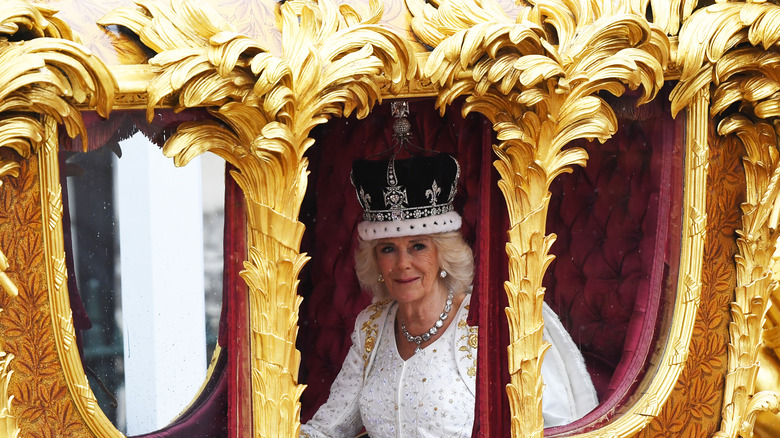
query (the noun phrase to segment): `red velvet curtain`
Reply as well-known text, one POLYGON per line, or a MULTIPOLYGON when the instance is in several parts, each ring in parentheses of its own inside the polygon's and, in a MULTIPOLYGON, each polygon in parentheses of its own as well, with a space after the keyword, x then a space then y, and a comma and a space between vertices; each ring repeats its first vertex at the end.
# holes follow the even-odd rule
POLYGON ((546 430, 546 436, 557 436, 590 430, 610 419, 618 408, 628 401, 633 391, 640 383, 648 366, 647 360, 659 337, 664 294, 671 295, 676 282, 679 256, 682 166, 682 121, 674 121, 663 104, 665 95, 637 110, 635 97, 629 95, 613 101, 619 120, 619 131, 605 143, 580 143, 589 153, 588 166, 558 177, 551 187, 552 197, 548 214, 547 232, 558 235, 551 251, 557 256, 545 276, 546 300, 557 313, 582 352, 599 396, 600 404, 595 410, 572 424, 546 430))

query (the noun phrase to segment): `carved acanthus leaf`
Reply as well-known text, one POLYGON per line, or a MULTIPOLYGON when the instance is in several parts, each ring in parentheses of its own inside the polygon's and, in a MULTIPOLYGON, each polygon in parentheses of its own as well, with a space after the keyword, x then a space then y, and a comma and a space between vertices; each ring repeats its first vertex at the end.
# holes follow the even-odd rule
POLYGON ((729 328, 731 338, 728 350, 729 373, 726 377, 726 390, 723 403, 721 429, 716 435, 720 438, 751 435, 757 412, 761 410, 780 411, 780 395, 768 392, 754 394, 764 324, 771 297, 778 290, 778 283, 772 278, 773 256, 777 241, 779 220, 777 209, 780 193, 780 124, 775 120, 774 124, 764 121, 755 121, 748 115, 736 113, 728 116, 720 123, 718 131, 720 135, 737 135, 745 146, 746 154, 743 160, 746 186, 746 199, 742 206, 742 227, 738 231, 737 245, 740 252, 735 256, 737 267, 737 284, 734 301, 731 305, 732 322, 729 328))
POLYGON ((42 140, 42 128, 38 118, 41 114, 49 115, 65 126, 70 136, 81 135, 86 146, 86 132, 79 112, 74 104, 86 104, 93 108, 102 116, 106 117, 112 105, 116 84, 111 74, 103 63, 77 42, 66 24, 52 15, 56 11, 23 1, 11 0, 3 4, 3 10, 0 14, 0 36, 16 37, 13 42, 0 37, 0 123, 12 128, 8 131, 3 129, 0 145, 13 148, 24 156, 42 140), (18 33, 29 39, 19 41, 18 33))
POLYGON ((673 115, 689 104, 696 91, 706 86, 713 85, 711 114, 719 114, 735 102, 751 108, 759 118, 774 117, 780 113, 777 107, 779 70, 777 43, 780 39, 777 30, 780 26, 780 6, 767 3, 721 3, 698 10, 685 24, 680 33, 678 53, 678 62, 682 67, 680 81, 671 94, 673 115))

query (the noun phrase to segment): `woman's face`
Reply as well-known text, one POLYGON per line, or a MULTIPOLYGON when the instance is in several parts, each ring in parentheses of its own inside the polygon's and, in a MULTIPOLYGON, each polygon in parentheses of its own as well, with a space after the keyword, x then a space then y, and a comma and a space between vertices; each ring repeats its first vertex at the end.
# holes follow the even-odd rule
POLYGON ((401 303, 406 303, 418 300, 433 292, 439 275, 438 251, 431 237, 424 235, 380 239, 375 249, 379 271, 383 277, 390 297, 401 303))

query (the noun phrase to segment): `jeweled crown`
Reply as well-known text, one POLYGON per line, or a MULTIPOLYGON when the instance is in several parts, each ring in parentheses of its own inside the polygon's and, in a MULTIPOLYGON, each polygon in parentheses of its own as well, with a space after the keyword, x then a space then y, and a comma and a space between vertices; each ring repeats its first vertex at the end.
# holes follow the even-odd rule
POLYGON ((460 229, 461 217, 454 211, 453 202, 455 197, 460 170, 459 164, 455 158, 447 154, 440 153, 433 156, 402 159, 391 158, 383 161, 358 160, 353 163, 351 178, 359 201, 364 210, 363 221, 358 227, 359 236, 365 240, 389 237, 437 233, 460 229))

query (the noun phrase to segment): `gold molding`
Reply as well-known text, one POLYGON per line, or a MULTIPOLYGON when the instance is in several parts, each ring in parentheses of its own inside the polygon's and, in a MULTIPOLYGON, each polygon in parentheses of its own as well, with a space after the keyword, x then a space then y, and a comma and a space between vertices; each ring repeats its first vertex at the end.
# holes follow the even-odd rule
POLYGON ((166 142, 163 152, 181 166, 205 151, 211 151, 236 167, 233 176, 246 197, 248 229, 248 259, 241 274, 249 287, 252 362, 253 436, 297 437, 300 426, 300 396, 304 388, 296 382, 301 355, 295 348, 300 298, 297 294, 298 273, 308 258, 299 252, 304 226, 297 218, 307 183, 307 160, 303 154, 315 142, 308 136, 311 129, 333 116, 348 115, 354 111, 363 118, 380 96, 381 82, 393 93, 402 92, 416 72, 416 58, 409 42, 378 25, 383 12, 381 2, 371 1, 365 17, 350 7, 329 1, 288 1, 279 7, 278 24, 282 30, 282 54, 276 55, 258 41, 232 31, 231 26, 205 4, 175 0, 167 10, 149 1, 138 2, 142 10, 122 8, 101 19, 99 23, 125 25, 158 54, 150 60, 156 74, 147 86, 147 116, 161 100, 172 97, 177 108, 207 106, 216 120, 182 124, 175 135, 166 142))
MULTIPOLYGON (((69 298, 67 293, 62 232, 62 202, 57 163, 57 124, 63 125, 70 136, 81 135, 85 147, 87 134, 77 105, 88 105, 103 117, 107 116, 113 103, 116 84, 110 72, 103 63, 82 46, 74 42, 75 38, 66 24, 54 16, 55 11, 27 1, 9 0, 3 4, 3 13, 0 17, 0 35, 7 37, 16 36, 16 40, 0 39, 0 97, 0 147, 13 148, 24 160, 33 153, 40 154, 39 169, 41 177, 41 203, 49 298, 51 305, 53 329, 59 361, 67 377, 68 386, 76 407, 88 423, 95 423, 95 408, 82 400, 83 388, 91 395, 77 350, 68 346, 74 337, 69 298)), ((16 175, 18 163, 2 163, 4 173, 16 175)), ((115 434, 105 436, 122 436, 105 420, 115 434)), ((8 267, 2 259, 2 271, 8 267)))
POLYGON ((62 199, 59 172, 57 124, 52 117, 44 117, 45 141, 38 154, 40 183, 44 249, 47 258, 46 267, 49 302, 56 346, 62 369, 75 405, 90 429, 102 438, 120 438, 124 436, 111 422, 97 405, 97 401, 86 377, 78 349, 69 347, 75 337, 66 279, 67 275, 64 259, 65 250, 64 245, 62 217, 62 199))
MULTIPOLYGON (((20 0, 8 0, 0 17, 0 36, 31 37, 26 42, 0 38, 0 145, 13 149, 23 158, 38 152, 49 292, 57 349, 75 405, 96 435, 121 437, 96 404, 73 345, 75 335, 67 297, 62 241, 62 202, 56 160, 56 125, 62 123, 70 135, 86 135, 78 110, 93 109, 105 117, 110 108, 208 107, 215 119, 182 125, 163 150, 180 165, 208 150, 237 166, 233 175, 247 198, 249 255, 243 273, 250 295, 254 436, 297 436, 301 386, 296 382, 300 354, 294 349, 298 318, 297 275, 308 258, 299 252, 303 225, 296 219, 307 182, 305 151, 312 146, 309 130, 326 119, 356 111, 361 117, 382 97, 437 96, 440 107, 470 93, 464 111, 486 114, 499 136, 496 165, 512 223, 506 248, 510 261, 510 277, 505 286, 510 303, 509 390, 513 436, 542 436, 540 365, 547 347, 541 339, 542 277, 552 257, 548 252, 556 236, 545 234, 549 184, 556 176, 588 161, 584 149, 566 147, 574 138, 606 139, 616 131, 615 115, 596 92, 619 95, 627 88, 643 87, 643 100, 651 100, 665 79, 681 79, 672 96, 672 114, 685 113, 687 130, 680 274, 667 347, 630 407, 603 427, 578 437, 632 436, 662 410, 686 362, 700 297, 702 255, 707 221, 705 205, 710 117, 740 105, 746 116, 730 116, 719 125, 719 134, 738 136, 745 146, 746 195, 736 261, 738 272, 730 329, 729 361, 718 437, 749 436, 758 411, 780 409, 780 397, 771 391, 754 394, 762 325, 777 284, 770 277, 780 211, 780 172, 778 87, 769 78, 779 77, 775 17, 780 7, 770 3, 720 3, 695 12, 694 0, 650 2, 654 24, 644 18, 649 2, 563 2, 551 0, 520 2, 518 19, 510 18, 492 1, 405 0, 413 15, 412 28, 433 53, 416 53, 405 39, 378 25, 382 7, 373 0, 366 16, 331 1, 291 0, 280 7, 276 25, 282 29, 282 53, 273 53, 260 42, 231 32, 230 25, 198 1, 175 0, 168 10, 150 0, 140 1, 140 9, 121 9, 100 21, 126 25, 159 54, 147 65, 106 67, 81 47, 53 10, 20 0)), ((9 388, 11 355, 0 353, 0 407, 0 430, 11 421, 9 388)), ((11 264, 0 250, 0 285, 12 296, 17 289, 6 272, 11 264)), ((19 163, 0 161, 0 176, 16 175, 19 163)))
MULTIPOLYGON (((142 65, 112 65, 107 67, 117 80, 118 88, 114 101, 114 110, 129 109, 144 109, 148 107, 147 85, 155 76, 155 70, 151 65, 146 64, 142 65)), ((390 98, 397 99, 427 97, 436 96, 438 88, 429 81, 417 80, 408 82, 402 86, 395 86, 389 79, 382 77, 378 77, 376 82, 382 99, 390 98)), ((428 52, 414 53, 417 65, 424 65, 429 56, 428 52)), ((172 107, 176 106, 176 101, 166 97, 154 107, 172 107)), ((90 105, 82 105, 80 109, 87 110, 91 109, 90 105)))
MULTIPOLYGON (((113 100, 114 83, 108 70, 82 47, 72 42, 73 36, 66 24, 54 16, 55 11, 26 1, 10 0, 3 4, 3 12, 0 16, 0 37, 13 36, 18 33, 27 32, 33 38, 25 41, 11 42, 4 38, 0 42, 0 94, 3 98, 0 107, 0 147, 6 147, 14 150, 23 158, 27 157, 33 147, 40 143, 43 138, 43 130, 37 114, 48 114, 65 125, 71 137, 80 134, 86 139, 85 129, 74 103, 90 103, 101 115, 105 115, 113 100), (108 83, 108 88, 95 87, 95 82, 108 83)), ((18 289, 5 272, 10 266, 4 254, 0 250, 0 284, 10 296, 17 296, 18 289)), ((0 160, 0 176, 18 176, 18 163, 0 160)))
MULTIPOLYGON (((106 67, 85 49, 72 41, 74 37, 66 24, 54 16, 55 11, 26 1, 10 0, 3 4, 3 13, 0 17, 0 36, 12 36, 19 32, 28 32, 33 38, 25 41, 10 42, 6 39, 0 40, 0 93, 3 97, 0 107, 0 147, 12 148, 24 159, 42 142, 44 130, 38 118, 44 113, 65 126, 71 136, 81 134, 86 146, 86 134, 79 112, 74 106, 79 103, 92 105, 100 115, 106 116, 113 102, 115 83, 106 67)), ((17 296, 18 289, 5 272, 10 266, 4 254, 0 250, 0 284, 10 296, 17 296)), ((18 163, 0 160, 0 176, 18 176, 18 163)))
POLYGON ((17 420, 12 414, 11 409, 14 396, 8 393, 8 388, 13 372, 10 368, 10 364, 14 357, 13 355, 0 350, 0 433, 3 437, 12 438, 18 437, 20 432, 17 420))
POLYGON ((719 134, 724 135, 734 134, 741 139, 747 153, 743 160, 746 182, 746 200, 743 204, 742 229, 738 231, 737 280, 735 299, 731 304, 732 321, 729 328, 731 338, 728 357, 729 372, 726 377, 726 389, 722 414, 721 430, 714 436, 721 438, 740 436, 746 437, 751 436, 757 414, 762 411, 770 411, 776 413, 780 411, 780 395, 771 391, 754 392, 759 366, 759 355, 762 344, 763 327, 770 304, 770 297, 778 288, 778 282, 772 278, 772 259, 778 236, 778 196, 780 192, 780 156, 778 152, 778 126, 763 122, 755 123, 741 115, 734 115, 724 120, 719 127, 719 134))

